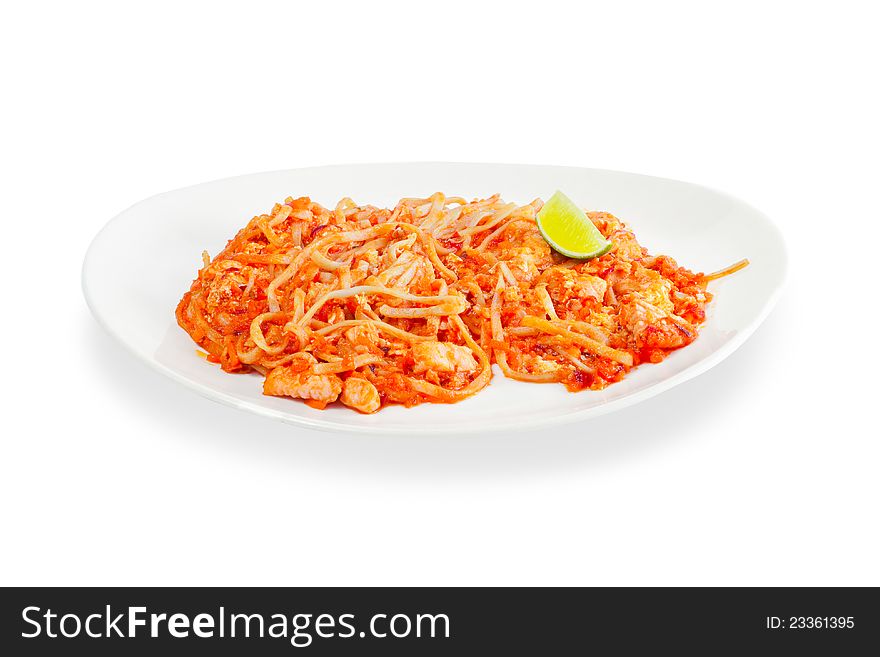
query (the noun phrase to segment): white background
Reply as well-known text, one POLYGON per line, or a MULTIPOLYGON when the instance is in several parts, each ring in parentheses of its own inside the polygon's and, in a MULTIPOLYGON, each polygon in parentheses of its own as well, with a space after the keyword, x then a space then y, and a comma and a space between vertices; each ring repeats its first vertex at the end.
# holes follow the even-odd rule
POLYGON ((563 3, 546 1, 522 3, 166 3, 17 3, 0 20, 2 225, 4 395, 0 489, 2 584, 341 584, 878 585, 878 280, 878 39, 869 3, 750 3, 563 3), (738 195, 770 215, 785 232, 791 258, 789 284, 775 312, 738 352, 707 374, 641 405, 573 428, 511 436, 406 439, 314 433, 253 416, 202 399, 134 361, 92 321, 80 291, 79 271, 89 241, 105 222, 134 202, 167 189, 249 172, 335 162, 442 160, 562 164, 626 170, 699 182, 738 195))

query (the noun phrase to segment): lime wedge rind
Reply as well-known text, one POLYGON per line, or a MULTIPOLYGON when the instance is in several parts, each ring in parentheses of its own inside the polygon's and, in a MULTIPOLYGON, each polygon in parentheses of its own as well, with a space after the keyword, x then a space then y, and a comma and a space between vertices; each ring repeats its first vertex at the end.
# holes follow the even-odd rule
POLYGON ((544 205, 537 215, 537 225, 542 236, 554 250, 570 258, 587 260, 606 254, 614 245, 606 239, 588 217, 584 211, 558 189, 544 205))
POLYGON ((600 257, 608 253, 612 249, 613 244, 609 242, 603 247, 596 251, 586 253, 566 250, 556 245, 542 233, 542 235, 554 250, 565 256, 573 259, 588 260, 600 257))

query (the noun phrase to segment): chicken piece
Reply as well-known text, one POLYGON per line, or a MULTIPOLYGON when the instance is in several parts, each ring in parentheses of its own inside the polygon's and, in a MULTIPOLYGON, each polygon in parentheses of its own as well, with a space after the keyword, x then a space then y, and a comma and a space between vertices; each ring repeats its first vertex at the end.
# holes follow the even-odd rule
POLYGON ((352 376, 345 380, 340 400, 342 403, 363 413, 368 414, 376 412, 381 407, 381 399, 378 391, 374 385, 368 380, 352 376))
POLYGON ((334 374, 314 374, 308 371, 297 371, 293 368, 283 366, 271 369, 264 382, 264 394, 275 396, 287 396, 315 402, 309 405, 322 408, 337 399, 342 391, 343 385, 339 377, 334 374))
POLYGON ((469 372, 477 369, 478 365, 471 351, 466 347, 447 342, 420 342, 413 345, 412 354, 415 361, 413 373, 419 373, 429 370, 441 372, 469 372))
POLYGON ((639 338, 648 327, 657 324, 669 315, 665 310, 646 301, 638 295, 633 294, 625 297, 625 301, 620 303, 618 317, 621 324, 635 337, 639 338))
POLYGON ((574 299, 585 301, 589 299, 600 301, 604 298, 607 284, 602 278, 585 273, 580 273, 570 268, 559 266, 555 266, 546 270, 542 275, 541 280, 546 282, 548 291, 554 302, 563 305, 569 300, 574 299))

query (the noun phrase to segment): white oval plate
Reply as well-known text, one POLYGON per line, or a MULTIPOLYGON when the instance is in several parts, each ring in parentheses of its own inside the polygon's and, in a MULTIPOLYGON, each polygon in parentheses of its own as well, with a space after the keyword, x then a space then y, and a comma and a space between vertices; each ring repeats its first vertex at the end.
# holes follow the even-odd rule
POLYGON ((216 401, 287 422, 316 429, 389 434, 459 433, 526 429, 581 420, 620 409, 660 393, 711 368, 733 352, 759 325, 776 301, 785 277, 786 257, 782 236, 766 216, 731 196, 689 183, 628 173, 568 167, 453 163, 410 163, 331 166, 256 174, 206 183, 157 195, 129 208, 107 224, 90 245, 83 268, 83 288, 88 305, 102 326, 137 356, 167 376, 216 401), (247 221, 287 196, 308 196, 328 207, 347 195, 357 202, 392 207, 399 198, 440 192, 467 197, 484 197, 499 192, 505 200, 526 203, 537 197, 547 198, 559 188, 584 207, 610 212, 627 222, 652 254, 666 254, 695 271, 714 271, 747 256, 752 265, 735 275, 709 284, 715 296, 698 340, 657 365, 645 364, 605 390, 569 393, 560 385, 538 385, 507 380, 496 368, 491 384, 477 395, 455 405, 425 404, 410 409, 393 406, 367 417, 340 406, 318 411, 298 401, 261 395, 262 376, 252 374, 230 375, 196 356, 194 342, 175 323, 174 307, 195 276, 205 248, 214 256, 247 221))

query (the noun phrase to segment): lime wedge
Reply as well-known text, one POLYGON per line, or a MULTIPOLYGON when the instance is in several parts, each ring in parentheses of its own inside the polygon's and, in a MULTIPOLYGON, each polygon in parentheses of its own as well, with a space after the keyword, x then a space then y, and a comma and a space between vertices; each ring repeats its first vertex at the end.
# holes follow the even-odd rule
POLYGON ((557 190, 543 206, 537 215, 537 225, 542 235, 552 248, 565 256, 578 259, 591 259, 607 253, 612 248, 612 243, 605 239, 598 229, 587 216, 574 202, 561 192, 557 190))

